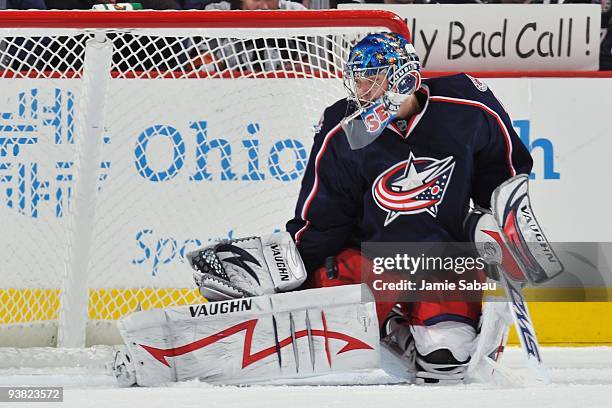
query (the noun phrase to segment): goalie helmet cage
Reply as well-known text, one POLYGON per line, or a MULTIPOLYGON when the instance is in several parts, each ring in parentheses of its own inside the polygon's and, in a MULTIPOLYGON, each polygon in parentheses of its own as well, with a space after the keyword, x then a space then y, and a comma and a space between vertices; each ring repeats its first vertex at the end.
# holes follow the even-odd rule
POLYGON ((48 11, 0 11, 0 217, 3 226, 0 235, 0 346, 50 346, 73 347, 120 342, 114 321, 139 307, 148 308, 202 302, 192 284, 189 268, 180 262, 186 251, 219 238, 263 234, 282 228, 291 216, 312 141, 313 129, 325 107, 345 95, 341 80, 342 64, 355 40, 372 31, 394 31, 409 36, 405 22, 388 11, 323 11, 138 11, 134 12, 48 11))

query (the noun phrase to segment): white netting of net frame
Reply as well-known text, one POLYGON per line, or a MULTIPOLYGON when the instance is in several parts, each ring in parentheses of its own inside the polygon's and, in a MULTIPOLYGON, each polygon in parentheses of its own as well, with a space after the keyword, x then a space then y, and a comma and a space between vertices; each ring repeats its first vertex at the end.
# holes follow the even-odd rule
POLYGON ((0 12, 0 217, 3 226, 0 236, 0 346, 73 346, 120 343, 113 321, 139 307, 148 308, 202 302, 192 284, 189 268, 181 262, 184 252, 220 238, 265 234, 281 228, 291 218, 312 141, 313 131, 325 107, 346 95, 341 81, 342 64, 355 40, 372 31, 396 31, 408 36, 406 24, 394 14, 380 11, 330 11, 218 12, 0 12))

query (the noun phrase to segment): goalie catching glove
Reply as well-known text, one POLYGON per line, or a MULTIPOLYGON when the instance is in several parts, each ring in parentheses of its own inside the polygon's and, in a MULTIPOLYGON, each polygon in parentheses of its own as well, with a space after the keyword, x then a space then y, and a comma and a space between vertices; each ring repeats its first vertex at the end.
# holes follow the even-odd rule
POLYGON ((190 252, 186 256, 194 271, 193 275, 200 294, 210 301, 217 301, 245 297, 250 297, 292 290, 300 286, 306 280, 306 271, 296 246, 288 232, 280 232, 262 237, 251 237, 224 241, 190 252))

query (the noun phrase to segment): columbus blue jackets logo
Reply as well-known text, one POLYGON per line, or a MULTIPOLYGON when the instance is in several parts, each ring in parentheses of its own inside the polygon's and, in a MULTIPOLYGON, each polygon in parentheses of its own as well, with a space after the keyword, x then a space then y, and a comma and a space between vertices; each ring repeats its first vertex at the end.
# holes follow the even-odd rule
POLYGON ((466 78, 467 77, 471 80, 474 85, 479 91, 483 92, 487 91, 488 87, 486 84, 478 79, 466 74, 466 78))
POLYGON ((439 205, 442 203, 446 189, 451 178, 455 163, 452 156, 440 160, 426 157, 415 157, 411 152, 408 159, 394 165, 379 175, 372 187, 372 193, 375 201, 380 208, 388 213, 384 225, 388 225, 401 215, 410 215, 426 212, 436 218, 439 205))

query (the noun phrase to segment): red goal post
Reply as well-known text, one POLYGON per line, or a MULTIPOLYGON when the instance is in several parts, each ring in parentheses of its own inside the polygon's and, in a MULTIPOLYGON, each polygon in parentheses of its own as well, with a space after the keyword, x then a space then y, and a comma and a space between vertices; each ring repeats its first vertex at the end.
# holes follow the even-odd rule
POLYGON ((100 11, 45 11, 30 10, 26 11, 1 11, 0 28, 69 28, 82 29, 105 28, 240 28, 304 28, 349 27, 377 28, 385 27, 390 31, 396 32, 410 38, 409 31, 403 19, 392 12, 377 10, 315 10, 293 11, 280 10, 268 11, 207 11, 162 11, 144 10, 132 12, 100 11))
POLYGON ((342 65, 352 44, 369 31, 395 31, 410 37, 404 21, 388 11, 324 11, 131 11, 1 11, 0 18, 0 214, 3 226, 0 236, 0 346, 60 345, 69 347, 118 342, 114 321, 139 306, 146 308, 201 302, 192 284, 189 268, 180 261, 186 251, 220 238, 264 234, 283 227, 292 214, 315 127, 324 108, 345 95, 341 79, 342 65))

